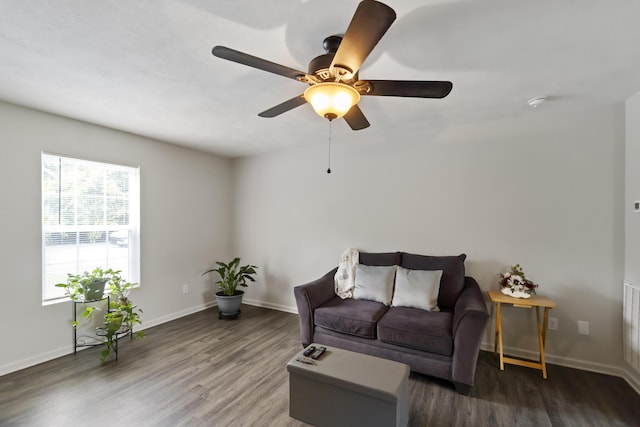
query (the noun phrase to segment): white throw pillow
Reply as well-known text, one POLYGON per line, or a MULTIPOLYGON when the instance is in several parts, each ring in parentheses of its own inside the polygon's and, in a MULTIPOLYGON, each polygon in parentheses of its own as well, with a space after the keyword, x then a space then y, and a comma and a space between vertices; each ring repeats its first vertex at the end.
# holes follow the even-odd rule
POLYGON ((395 289, 391 305, 394 307, 411 307, 436 312, 440 310, 437 305, 441 276, 442 278, 443 270, 414 270, 398 267, 396 277, 395 289))
POLYGON ((396 270, 396 266, 372 266, 356 264, 355 285, 353 296, 354 299, 363 299, 376 301, 388 305, 390 304, 393 296, 394 279, 396 270))

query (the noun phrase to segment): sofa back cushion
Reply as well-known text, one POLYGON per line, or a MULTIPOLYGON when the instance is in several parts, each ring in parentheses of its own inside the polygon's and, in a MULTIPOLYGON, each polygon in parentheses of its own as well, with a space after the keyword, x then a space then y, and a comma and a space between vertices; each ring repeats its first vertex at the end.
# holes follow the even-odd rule
POLYGON ((402 253, 401 252, 379 253, 373 253, 359 252, 359 263, 364 265, 375 266, 387 266, 400 265, 402 253))
POLYGON ((458 298, 463 289, 464 285, 465 270, 464 263, 466 256, 464 253, 457 256, 428 256, 404 253, 403 252, 399 266, 409 269, 418 270, 443 270, 438 297, 438 305, 442 308, 446 308, 453 309, 458 298))

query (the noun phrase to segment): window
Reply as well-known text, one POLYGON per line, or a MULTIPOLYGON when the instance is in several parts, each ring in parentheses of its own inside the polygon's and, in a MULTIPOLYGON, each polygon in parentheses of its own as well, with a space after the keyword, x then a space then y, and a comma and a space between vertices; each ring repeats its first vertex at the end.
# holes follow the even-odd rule
POLYGON ((122 270, 122 277, 132 282, 139 282, 139 241, 139 168, 88 161, 42 153, 42 288, 43 302, 51 302, 64 297, 64 289, 55 287, 56 283, 66 282, 67 273, 78 274, 98 267, 122 270))

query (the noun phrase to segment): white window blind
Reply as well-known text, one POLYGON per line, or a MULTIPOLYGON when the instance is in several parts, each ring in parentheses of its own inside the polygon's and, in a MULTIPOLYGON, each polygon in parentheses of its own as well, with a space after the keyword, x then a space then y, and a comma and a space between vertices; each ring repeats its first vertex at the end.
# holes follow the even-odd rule
POLYGON ((56 283, 66 282, 67 273, 78 274, 98 267, 122 270, 122 277, 131 282, 139 282, 139 249, 140 245, 139 230, 139 169, 123 166, 76 159, 42 153, 42 288, 43 302, 49 302, 64 297, 64 289, 55 287, 56 283))

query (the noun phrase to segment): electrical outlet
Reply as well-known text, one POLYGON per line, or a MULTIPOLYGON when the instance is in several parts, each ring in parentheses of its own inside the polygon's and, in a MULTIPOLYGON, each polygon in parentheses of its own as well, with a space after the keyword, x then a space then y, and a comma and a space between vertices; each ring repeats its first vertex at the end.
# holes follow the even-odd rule
POLYGON ((554 317, 549 317, 548 320, 548 329, 556 331, 558 328, 558 318, 554 317))
POLYGON ((578 334, 583 335, 589 335, 589 322, 587 321, 578 321, 578 334))
POLYGON ((187 284, 183 284, 182 286, 182 290, 183 294, 187 294, 189 291, 189 285, 187 284))

